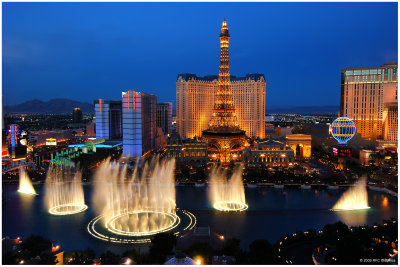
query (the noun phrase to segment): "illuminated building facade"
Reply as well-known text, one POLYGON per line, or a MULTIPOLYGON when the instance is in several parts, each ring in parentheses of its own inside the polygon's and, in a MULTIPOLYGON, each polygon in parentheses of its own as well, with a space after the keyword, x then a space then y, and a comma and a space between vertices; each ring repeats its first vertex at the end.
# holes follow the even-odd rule
POLYGON ((103 138, 106 140, 122 140, 122 102, 119 100, 108 100, 100 99, 94 101, 96 120, 96 138, 103 138))
POLYGON ((398 103, 396 102, 388 102, 390 103, 385 103, 384 109, 384 113, 383 134, 383 139, 389 141, 397 141, 398 139, 398 103))
POLYGON ((83 114, 81 109, 79 108, 74 108, 72 114, 72 119, 73 123, 82 123, 83 118, 83 114))
POLYGON ((49 130, 31 131, 29 135, 28 141, 29 145, 37 147, 41 146, 45 146, 47 142, 47 139, 53 138, 56 139, 57 143, 58 144, 66 142, 74 138, 74 132, 79 132, 78 130, 68 129, 59 129, 57 130, 49 130))
POLYGON ((9 146, 11 147, 15 147, 18 143, 18 125, 12 124, 11 126, 10 124, 9 135, 9 146))
POLYGON ((360 152, 359 159, 360 159, 360 163, 363 165, 368 165, 370 160, 370 156, 375 152, 371 150, 362 149, 360 152))
POLYGON ((224 19, 222 26, 220 36, 220 59, 218 85, 214 100, 214 106, 210 122, 208 128, 202 132, 202 138, 207 142, 208 150, 213 153, 212 160, 224 164, 226 164, 237 157, 237 154, 243 150, 246 137, 245 135, 245 131, 240 128, 236 115, 234 102, 230 86, 229 48, 229 42, 230 36, 226 21, 224 19))
POLYGON ((156 120, 156 114, 157 98, 155 95, 151 95, 141 92, 137 92, 133 90, 130 90, 122 93, 123 143, 123 152, 125 156, 132 157, 137 157, 146 156, 156 148, 157 129, 156 120))
MULTIPOLYGON (((177 98, 177 132, 184 138, 192 138, 196 136, 201 136, 203 130, 207 129, 213 112, 213 106, 209 103, 214 103, 215 99, 215 93, 218 88, 218 76, 212 75, 210 76, 198 77, 194 74, 179 74, 176 82, 177 98)), ((237 120, 241 129, 245 130, 247 136, 265 138, 265 108, 266 82, 263 74, 248 74, 244 77, 230 76, 230 86, 236 111, 237 120)))
POLYGON ((27 148, 26 146, 21 144, 21 142, 18 142, 19 136, 19 129, 18 125, 14 124, 11 124, 9 129, 8 138, 8 145, 9 143, 8 150, 8 154, 13 160, 17 160, 23 158, 25 158, 27 153, 27 148))
POLYGON ((198 141, 193 139, 181 139, 178 133, 172 133, 168 139, 166 149, 166 157, 170 159, 174 158, 178 164, 181 163, 190 163, 193 165, 203 165, 207 163, 207 143, 198 141))
POLYGON ((312 137, 311 135, 299 134, 289 134, 287 135, 286 136, 286 145, 290 147, 294 152, 294 156, 298 158, 307 158, 311 157, 311 149, 312 137))
POLYGON ((263 140, 256 142, 255 147, 252 149, 246 148, 244 151, 244 163, 249 166, 257 166, 262 165, 270 167, 275 166, 288 167, 293 165, 295 155, 293 149, 284 143, 279 141, 273 140, 263 140))
POLYGON ((369 68, 359 68, 343 69, 341 73, 341 102, 340 115, 348 117, 354 121, 357 127, 357 131, 363 138, 382 139, 384 138, 397 139, 397 132, 398 78, 397 76, 398 68, 397 64, 389 63, 379 67, 369 68))
POLYGON ((163 132, 165 135, 173 133, 172 132, 172 123, 173 103, 171 102, 167 102, 165 103, 161 103, 157 104, 157 127, 161 128, 163 132))
POLYGON ((8 136, 8 130, 2 130, 2 157, 7 156, 8 156, 8 144, 7 140, 8 136))

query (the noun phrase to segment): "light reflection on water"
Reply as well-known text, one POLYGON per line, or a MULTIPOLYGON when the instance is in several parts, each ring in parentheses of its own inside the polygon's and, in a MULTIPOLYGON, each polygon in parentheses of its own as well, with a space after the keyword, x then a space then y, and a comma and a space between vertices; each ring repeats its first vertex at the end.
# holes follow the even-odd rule
POLYGON ((361 210, 349 210, 335 211, 336 215, 337 214, 341 221, 348 225, 365 225, 367 222, 367 213, 371 210, 369 209, 365 209, 361 210))
POLYGON ((20 198, 22 212, 23 212, 25 216, 30 217, 31 217, 34 210, 32 207, 34 200, 34 199, 36 196, 37 195, 19 194, 20 195, 19 200, 20 198))
POLYGON ((384 208, 389 208, 389 201, 387 196, 381 196, 382 198, 382 202, 381 207, 384 208))

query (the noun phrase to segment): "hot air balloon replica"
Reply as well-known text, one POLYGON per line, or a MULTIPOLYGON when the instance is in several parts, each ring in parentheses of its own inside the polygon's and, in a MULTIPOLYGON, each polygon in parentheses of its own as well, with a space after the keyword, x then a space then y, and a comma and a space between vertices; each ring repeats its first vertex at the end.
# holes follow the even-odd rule
POLYGON ((354 122, 350 118, 346 117, 339 117, 333 121, 329 128, 329 133, 338 141, 338 145, 333 147, 333 155, 339 158, 340 167, 343 168, 344 158, 351 157, 352 153, 352 149, 347 146, 347 142, 353 138, 356 133, 356 127, 354 122))

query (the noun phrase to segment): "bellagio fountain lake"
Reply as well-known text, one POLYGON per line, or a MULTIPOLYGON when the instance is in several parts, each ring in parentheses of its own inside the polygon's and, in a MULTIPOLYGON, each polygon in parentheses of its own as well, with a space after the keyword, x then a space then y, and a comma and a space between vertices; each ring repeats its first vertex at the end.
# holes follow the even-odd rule
POLYGON ((380 223, 384 220, 398 217, 398 207, 397 198, 383 192, 368 190, 365 179, 359 179, 355 185, 345 188, 315 188, 310 186, 298 188, 287 188, 268 186, 243 186, 241 168, 234 171, 229 177, 223 169, 214 168, 210 173, 208 186, 183 186, 175 184, 173 172, 174 162, 153 160, 140 169, 128 170, 126 166, 106 161, 99 166, 91 184, 81 184, 81 174, 68 169, 50 167, 45 183, 32 185, 26 173, 21 170, 20 185, 3 184, 3 237, 27 237, 31 235, 40 235, 62 246, 64 250, 82 249, 91 248, 98 252, 109 250, 120 253, 136 244, 147 244, 155 234, 165 232, 174 234, 180 238, 185 238, 197 227, 210 227, 211 232, 228 238, 239 238, 244 249, 255 239, 266 239, 273 243, 284 235, 310 229, 321 230, 324 225, 341 221, 351 226, 380 223))

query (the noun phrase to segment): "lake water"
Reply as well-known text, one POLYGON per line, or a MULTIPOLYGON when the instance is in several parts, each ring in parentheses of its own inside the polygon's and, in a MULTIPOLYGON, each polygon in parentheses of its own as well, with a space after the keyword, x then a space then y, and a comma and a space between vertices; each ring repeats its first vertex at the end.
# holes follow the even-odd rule
MULTIPOLYGON (((280 236, 293 233, 298 230, 306 231, 311 228, 319 230, 328 223, 334 223, 340 220, 349 225, 356 225, 380 223, 383 219, 398 218, 398 206, 397 199, 379 192, 368 191, 370 210, 335 212, 329 210, 345 191, 341 190, 313 189, 279 189, 267 187, 246 188, 246 201, 249 206, 248 211, 241 213, 226 213, 214 211, 208 201, 207 187, 176 186, 176 193, 177 207, 191 211, 197 218, 197 226, 210 226, 211 230, 228 238, 235 237, 240 239, 243 248, 247 249, 249 244, 256 239, 266 239, 274 243, 280 236)), ((98 253, 108 250, 120 253, 134 245, 111 244, 97 239, 88 234, 86 228, 89 221, 96 216, 91 206, 92 185, 84 185, 85 200, 89 208, 83 213, 67 216, 52 216, 45 210, 43 201, 44 191, 44 185, 34 185, 39 196, 30 196, 17 193, 18 185, 3 185, 3 201, 2 205, 3 237, 15 238, 19 236, 25 238, 33 234, 45 237, 60 245, 66 251, 90 248, 98 253)))

